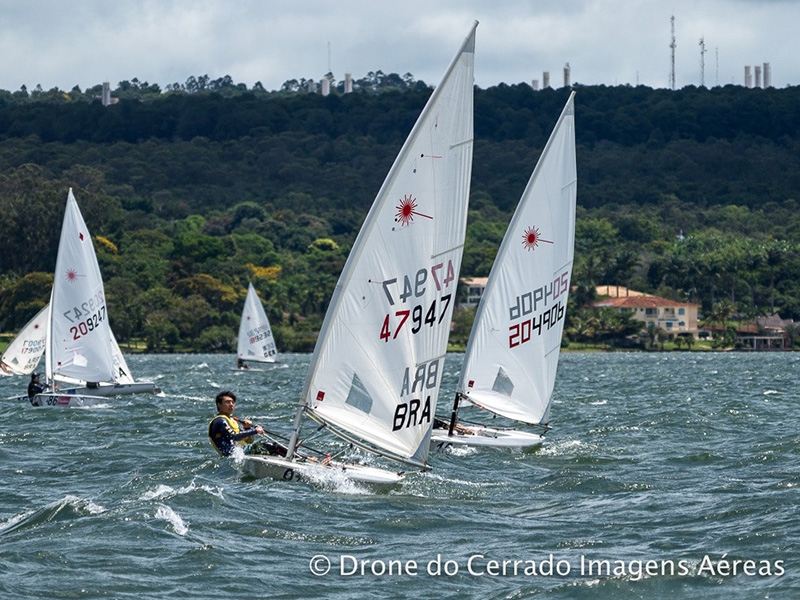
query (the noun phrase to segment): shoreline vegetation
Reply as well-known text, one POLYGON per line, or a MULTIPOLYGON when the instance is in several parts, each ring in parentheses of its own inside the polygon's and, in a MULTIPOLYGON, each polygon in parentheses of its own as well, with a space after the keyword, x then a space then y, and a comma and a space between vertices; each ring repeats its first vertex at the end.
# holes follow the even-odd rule
MULTIPOLYGON (((248 286, 251 282, 265 307, 277 345, 283 352, 311 352, 335 286, 374 194, 432 90, 427 85, 388 76, 363 81, 355 93, 315 94, 296 81, 279 92, 240 88, 229 79, 197 78, 163 92, 135 79, 109 91, 117 101, 104 106, 97 94, 103 89, 0 92, 0 246, 8 249, 0 266, 0 332, 18 332, 50 299, 66 190, 72 187, 91 232, 104 283, 110 325, 124 353, 232 353, 248 286)), ((459 274, 479 279, 488 275, 526 180, 569 93, 576 89, 578 183, 574 265, 564 325, 564 351, 694 351, 739 349, 751 343, 779 343, 771 331, 762 336, 758 320, 775 316, 793 324, 779 344, 800 348, 800 221, 796 184, 800 179, 799 87, 754 89, 732 86, 670 90, 625 86, 581 86, 533 91, 526 83, 475 90, 475 143, 466 241, 459 274), (696 304, 699 324, 714 339, 692 339, 654 327, 641 334, 642 322, 617 307, 598 305, 598 286, 622 287, 676 302, 696 304)), ((465 347, 475 312, 458 311, 454 316, 450 348, 465 347)), ((467 290, 454 299, 461 305, 467 290)))
MULTIPOLYGON (((607 343, 594 343, 570 342, 561 348, 562 353, 634 352, 725 352, 738 351, 751 353, 756 352, 786 352, 797 351, 796 348, 757 350, 732 346, 726 347, 714 347, 711 341, 695 341, 690 348, 683 345, 679 346, 673 342, 658 343, 652 348, 639 346, 623 347, 607 343)), ((190 348, 173 348, 168 351, 154 352, 148 350, 146 341, 142 339, 136 339, 119 344, 124 354, 230 354, 230 351, 206 352, 198 352, 190 348)), ((5 350, 14 337, 15 333, 0 333, 0 353, 5 350)), ((465 352, 466 346, 462 344, 449 344, 447 352, 465 352)))

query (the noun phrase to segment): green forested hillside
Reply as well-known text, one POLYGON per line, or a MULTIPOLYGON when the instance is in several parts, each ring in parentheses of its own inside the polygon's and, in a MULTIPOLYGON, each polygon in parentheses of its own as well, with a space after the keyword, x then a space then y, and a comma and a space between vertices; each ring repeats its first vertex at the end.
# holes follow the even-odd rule
MULTIPOLYGON (((72 186, 96 244, 103 271, 113 329, 122 342, 131 337, 146 338, 151 349, 231 350, 248 281, 253 281, 265 303, 282 349, 309 350, 347 251, 385 175, 431 91, 423 83, 326 96, 291 91, 271 92, 239 86, 162 92, 153 86, 123 82, 115 92, 121 101, 105 108, 87 91, 0 94, 0 331, 15 331, 47 301, 67 189, 72 186)), ((596 283, 622 284, 666 296, 701 303, 706 316, 737 313, 748 317, 775 312, 800 320, 800 89, 688 88, 676 91, 626 87, 578 87, 576 99, 579 204, 574 299, 569 310, 572 326, 593 316, 582 308, 596 283)), ((534 91, 523 83, 475 90, 475 145, 470 218, 462 275, 486 275, 512 212, 568 94, 567 90, 534 91)), ((453 336, 464 336, 465 323, 453 336)))

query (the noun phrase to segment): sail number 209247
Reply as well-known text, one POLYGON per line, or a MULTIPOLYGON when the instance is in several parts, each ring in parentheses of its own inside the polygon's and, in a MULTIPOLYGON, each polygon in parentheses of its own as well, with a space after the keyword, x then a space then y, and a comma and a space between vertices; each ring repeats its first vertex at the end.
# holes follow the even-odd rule
POLYGON ((414 303, 415 298, 423 298, 432 280, 437 292, 449 287, 455 280, 455 270, 452 261, 436 264, 429 269, 420 269, 413 276, 406 275, 400 280, 393 278, 382 282, 383 289, 390 306, 394 306, 398 301, 407 307, 385 315, 380 332, 380 339, 387 342, 391 339, 395 339, 410 320, 411 333, 416 334, 425 326, 432 327, 442 322, 450 306, 452 293, 445 294, 441 298, 432 300, 430 304, 414 303))
POLYGON ((65 312, 64 315, 73 325, 68 328, 73 340, 77 340, 91 332, 101 324, 106 318, 106 308, 105 304, 100 305, 95 308, 94 302, 84 302, 81 306, 82 310, 77 307, 75 307, 65 312))

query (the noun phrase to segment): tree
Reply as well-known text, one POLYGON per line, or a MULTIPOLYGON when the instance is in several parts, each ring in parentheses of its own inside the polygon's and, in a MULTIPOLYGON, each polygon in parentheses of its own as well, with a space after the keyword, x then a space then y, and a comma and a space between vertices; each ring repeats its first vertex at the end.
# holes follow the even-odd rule
POLYGON ((140 333, 145 319, 145 310, 141 299, 142 291, 133 281, 122 277, 111 278, 104 286, 110 323, 118 342, 127 342, 136 334, 140 333))
POLYGON ((666 335, 666 332, 659 326, 655 322, 651 321, 646 324, 645 331, 646 335, 649 341, 649 347, 651 350, 654 349, 656 341, 661 339, 663 335, 666 335))
POLYGON ((50 292, 53 282, 53 277, 51 273, 33 272, 13 282, 4 290, 0 290, 0 329, 15 332, 21 328, 43 308, 49 301, 50 292))

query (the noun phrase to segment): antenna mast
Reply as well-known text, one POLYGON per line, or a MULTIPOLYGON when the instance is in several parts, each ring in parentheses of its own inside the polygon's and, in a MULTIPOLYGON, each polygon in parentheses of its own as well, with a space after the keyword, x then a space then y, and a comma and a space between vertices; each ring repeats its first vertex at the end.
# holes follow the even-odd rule
POLYGON ((675 33, 675 29, 674 25, 675 19, 673 14, 670 19, 671 21, 671 42, 669 47, 671 48, 671 59, 670 82, 670 86, 673 91, 675 88, 675 50, 676 46, 675 33))
POLYGON ((701 37, 699 43, 701 49, 700 54, 701 80, 701 84, 700 82, 701 87, 705 87, 704 72, 704 55, 707 51, 705 47, 704 37, 701 37))

